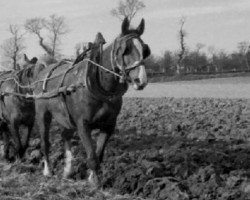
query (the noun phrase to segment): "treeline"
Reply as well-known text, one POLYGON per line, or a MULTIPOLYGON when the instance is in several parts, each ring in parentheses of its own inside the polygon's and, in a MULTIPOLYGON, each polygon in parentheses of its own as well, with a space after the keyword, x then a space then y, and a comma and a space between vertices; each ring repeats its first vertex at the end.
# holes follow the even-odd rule
MULTIPOLYGON (((178 34, 177 41, 179 48, 175 51, 171 51, 167 50, 160 56, 151 55, 146 61, 148 74, 152 76, 157 74, 161 74, 165 76, 169 76, 187 74, 204 74, 231 72, 235 72, 250 71, 250 53, 249 49, 250 43, 246 41, 240 42, 235 52, 231 53, 226 53, 224 50, 218 51, 212 46, 205 48, 205 44, 198 43, 194 49, 190 49, 186 41, 187 33, 185 29, 185 25, 187 20, 184 16, 179 21, 181 27, 177 31, 178 34)), ((10 38, 4 40, 0 47, 1 65, 6 69, 13 69, 15 70, 20 68, 19 63, 26 48, 24 40, 33 35, 37 40, 37 47, 43 50, 44 54, 39 56, 39 59, 49 64, 54 63, 61 59, 63 56, 61 52, 62 39, 65 34, 69 33, 69 28, 64 17, 53 14, 47 18, 39 17, 28 19, 21 25, 11 24, 10 23, 8 31, 10 34, 10 38)), ((115 8, 111 10, 111 15, 120 20, 124 19, 126 17, 131 21, 139 11, 145 8, 144 2, 139 0, 120 0, 115 8)), ((79 41, 75 46, 75 54, 71 56, 73 57, 77 56, 84 48, 84 41, 79 41)))
MULTIPOLYGON (((241 42, 238 46, 238 51, 231 53, 227 53, 222 50, 217 52, 213 49, 210 48, 209 54, 204 52, 199 49, 191 50, 186 52, 181 65, 180 74, 207 74, 216 73, 235 72, 239 72, 250 71, 250 65, 249 67, 250 57, 250 53, 248 50, 249 46, 247 42, 241 42)), ((169 76, 178 75, 177 71, 177 67, 178 63, 179 53, 166 50, 162 56, 156 56, 152 55, 147 59, 146 63, 148 73, 152 76, 158 74, 163 74, 169 76)))

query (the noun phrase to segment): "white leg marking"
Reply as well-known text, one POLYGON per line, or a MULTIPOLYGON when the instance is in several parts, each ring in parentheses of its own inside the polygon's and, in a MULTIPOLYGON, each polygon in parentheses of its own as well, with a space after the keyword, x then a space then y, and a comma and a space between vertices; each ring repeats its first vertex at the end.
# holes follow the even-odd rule
POLYGON ((46 160, 44 160, 44 166, 43 175, 46 176, 51 176, 51 172, 50 171, 49 166, 46 160))
POLYGON ((99 187, 99 179, 97 175, 94 171, 89 169, 90 174, 89 172, 89 174, 88 181, 91 185, 95 187, 99 187))
POLYGON ((93 183, 94 176, 94 172, 91 170, 90 169, 90 174, 88 178, 88 181, 91 183, 93 183))
POLYGON ((66 150, 65 166, 64 169, 64 175, 63 175, 65 178, 69 176, 71 172, 72 168, 72 160, 73 156, 70 150, 66 150))

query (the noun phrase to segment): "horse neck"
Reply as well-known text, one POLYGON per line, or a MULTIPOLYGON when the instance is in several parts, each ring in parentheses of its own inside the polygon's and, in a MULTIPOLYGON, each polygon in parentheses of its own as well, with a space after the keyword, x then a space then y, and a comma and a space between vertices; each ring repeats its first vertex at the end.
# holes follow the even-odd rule
POLYGON ((33 69, 33 78, 32 76, 31 81, 32 83, 36 81, 40 72, 46 68, 46 65, 43 63, 37 62, 39 63, 36 63, 33 69))
MULTIPOLYGON (((98 76, 99 82, 101 86, 105 91, 112 92, 116 89, 117 84, 119 84, 119 80, 112 74, 101 69, 98 69, 98 76)), ((111 58, 112 45, 109 45, 103 52, 103 61, 102 65, 107 69, 113 71, 112 67, 111 58)))
MULTIPOLYGON (((30 85, 32 81, 30 77, 27 77, 26 72, 25 74, 25 69, 22 69, 18 75, 18 81, 20 85, 22 85, 26 86, 30 85)), ((31 89, 29 88, 24 88, 17 86, 18 87, 18 91, 22 93, 27 93, 31 92, 31 89)))

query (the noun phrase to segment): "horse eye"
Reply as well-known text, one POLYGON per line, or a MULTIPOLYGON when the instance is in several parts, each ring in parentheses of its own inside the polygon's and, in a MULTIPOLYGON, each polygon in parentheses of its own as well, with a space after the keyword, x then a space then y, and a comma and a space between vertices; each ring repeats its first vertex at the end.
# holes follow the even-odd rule
POLYGON ((146 43, 143 47, 143 59, 147 58, 151 53, 151 51, 148 45, 146 43))
POLYGON ((32 72, 31 69, 28 69, 26 73, 27 77, 31 77, 32 76, 32 72))

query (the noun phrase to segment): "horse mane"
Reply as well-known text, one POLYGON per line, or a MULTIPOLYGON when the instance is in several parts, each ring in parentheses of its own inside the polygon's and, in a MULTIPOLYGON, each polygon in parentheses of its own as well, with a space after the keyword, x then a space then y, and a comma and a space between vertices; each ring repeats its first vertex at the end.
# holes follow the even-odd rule
POLYGON ((88 55, 88 52, 91 51, 91 55, 93 56, 96 52, 97 51, 99 51, 99 49, 98 49, 102 43, 103 46, 106 42, 103 36, 99 31, 96 35, 96 37, 93 43, 89 42, 88 41, 88 46, 86 46, 86 49, 79 55, 78 55, 73 64, 74 65, 80 62, 85 59, 88 55))
POLYGON ((73 63, 73 65, 74 65, 80 62, 85 58, 86 58, 87 54, 87 52, 91 49, 87 49, 84 51, 80 54, 79 54, 73 63))

